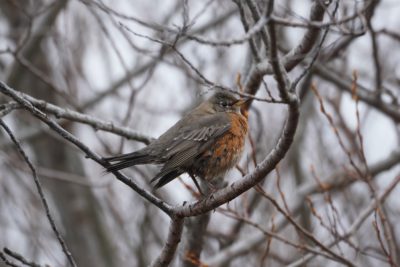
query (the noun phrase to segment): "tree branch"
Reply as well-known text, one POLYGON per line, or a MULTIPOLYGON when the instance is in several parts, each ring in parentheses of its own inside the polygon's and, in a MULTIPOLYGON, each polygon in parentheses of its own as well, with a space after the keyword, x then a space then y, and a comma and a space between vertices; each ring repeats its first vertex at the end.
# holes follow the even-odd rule
MULTIPOLYGON (((359 83, 357 83, 357 87, 362 90, 357 90, 357 97, 362 101, 368 104, 387 115, 391 117, 395 122, 400 122, 400 107, 396 106, 389 103, 386 103, 377 98, 375 94, 370 93, 368 92, 373 92, 363 86, 359 83)), ((324 66, 320 63, 315 63, 313 70, 313 72, 322 78, 336 85, 338 89, 346 92, 352 94, 352 84, 351 80, 345 77, 338 75, 335 71, 328 68, 324 66)))
MULTIPOLYGON (((63 138, 70 142, 76 146, 85 153, 87 157, 93 160, 105 168, 106 168, 109 163, 93 152, 84 144, 81 142, 74 136, 59 125, 54 121, 48 118, 47 115, 32 105, 32 103, 25 99, 21 93, 13 89, 0 81, 0 91, 6 95, 12 98, 20 104, 33 115, 46 124, 63 138)), ((135 182, 126 176, 119 172, 113 172, 117 179, 129 186, 133 190, 156 206, 169 215, 173 214, 171 213, 171 207, 162 200, 156 197, 142 188, 135 182)))
POLYGON ((44 194, 41 183, 37 175, 36 170, 29 158, 22 148, 19 142, 15 137, 9 127, 4 123, 2 119, 0 119, 0 125, 7 133, 12 140, 15 145, 17 150, 29 167, 31 169, 34 181, 43 206, 45 210, 46 216, 56 237, 58 241, 61 246, 63 252, 67 258, 70 265, 74 267, 77 266, 73 257, 65 242, 60 233, 50 212, 49 206, 45 197, 44 194))
MULTIPOLYGON (((211 266, 222 266, 236 255, 242 255, 244 252, 252 249, 265 241, 265 237, 260 235, 258 233, 246 237, 243 239, 222 250, 207 260, 207 264, 211 266)), ((304 203, 307 196, 321 192, 321 185, 313 181, 300 186, 297 190, 297 194, 289 206, 292 216, 296 216, 300 212, 301 208, 304 203)), ((346 186, 349 186, 358 180, 349 179, 347 172, 339 172, 334 174, 328 179, 321 181, 324 185, 324 192, 334 192, 346 186)), ((375 177, 379 174, 390 169, 399 164, 400 160, 400 150, 392 153, 385 159, 373 165, 371 165, 369 169, 372 177, 375 177)), ((279 232, 289 223, 283 215, 280 215, 275 221, 274 227, 275 231, 279 232)))
MULTIPOLYGON (((111 122, 102 120, 86 114, 81 113, 71 110, 62 108, 53 104, 47 102, 43 100, 40 100, 24 93, 18 92, 19 97, 24 99, 28 101, 35 107, 41 110, 52 114, 58 118, 62 118, 77 122, 83 123, 92 126, 96 130, 102 130, 107 132, 114 133, 120 136, 140 142, 147 144, 149 144, 153 138, 132 130, 128 127, 118 126, 111 122)), ((6 109, 0 109, 0 116, 3 112, 7 112, 11 108, 17 108, 16 104, 9 104, 6 109)))
MULTIPOLYGON (((361 226, 372 212, 380 205, 383 203, 388 196, 398 184, 400 181, 400 176, 397 176, 377 199, 372 200, 368 206, 363 210, 361 211, 359 215, 353 222, 346 232, 337 239, 330 243, 325 246, 331 247, 343 240, 345 240, 355 234, 355 233, 361 226)), ((316 255, 312 253, 307 253, 309 254, 304 255, 297 261, 289 265, 290 267, 303 266, 316 255)))
POLYGON ((176 216, 172 216, 171 219, 168 236, 163 248, 160 254, 156 259, 151 265, 151 267, 160 267, 169 266, 169 265, 173 259, 177 247, 181 239, 182 231, 183 231, 184 219, 183 217, 176 216))

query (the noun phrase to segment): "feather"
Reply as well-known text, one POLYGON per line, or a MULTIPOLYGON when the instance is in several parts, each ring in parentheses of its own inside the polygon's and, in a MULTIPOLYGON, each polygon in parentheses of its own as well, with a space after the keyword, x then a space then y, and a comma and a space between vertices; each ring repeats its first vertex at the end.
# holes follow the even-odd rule
POLYGON ((114 163, 107 167, 107 171, 111 172, 123 169, 135 165, 152 163, 157 164, 165 163, 158 174, 150 182, 158 181, 155 186, 157 188, 164 185, 183 173, 188 171, 197 157, 203 153, 217 139, 229 130, 231 126, 229 117, 223 113, 212 113, 212 114, 197 116, 195 113, 185 117, 173 126, 157 139, 144 148, 138 151, 130 153, 107 158, 104 159, 114 163))

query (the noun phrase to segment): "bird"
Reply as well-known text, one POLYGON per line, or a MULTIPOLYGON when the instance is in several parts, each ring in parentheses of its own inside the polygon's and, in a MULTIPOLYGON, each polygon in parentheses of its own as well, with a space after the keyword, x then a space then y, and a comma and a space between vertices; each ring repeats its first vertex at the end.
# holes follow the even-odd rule
POLYGON ((190 111, 158 138, 142 149, 129 153, 103 158, 109 163, 106 168, 106 172, 115 172, 135 165, 150 164, 162 165, 161 169, 150 182, 154 183, 154 190, 162 187, 184 173, 188 174, 193 180, 197 188, 201 192, 200 188, 195 178, 199 178, 209 183, 214 179, 223 175, 237 164, 244 149, 245 140, 248 130, 248 108, 247 104, 251 98, 240 98, 226 90, 218 90, 209 98, 190 111))

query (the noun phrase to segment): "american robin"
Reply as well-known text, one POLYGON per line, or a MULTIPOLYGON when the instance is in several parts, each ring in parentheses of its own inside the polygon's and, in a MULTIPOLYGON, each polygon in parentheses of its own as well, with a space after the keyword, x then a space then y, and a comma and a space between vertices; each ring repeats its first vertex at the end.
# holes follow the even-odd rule
POLYGON ((218 91, 187 114, 158 138, 142 149, 134 152, 111 157, 105 159, 112 162, 107 168, 108 173, 119 170, 135 165, 146 164, 163 164, 161 170, 150 182, 156 182, 155 189, 163 186, 182 174, 187 172, 192 178, 199 189, 195 176, 208 182, 222 175, 237 163, 243 150, 248 127, 247 118, 248 112, 243 107, 249 99, 240 99, 226 91, 218 91))

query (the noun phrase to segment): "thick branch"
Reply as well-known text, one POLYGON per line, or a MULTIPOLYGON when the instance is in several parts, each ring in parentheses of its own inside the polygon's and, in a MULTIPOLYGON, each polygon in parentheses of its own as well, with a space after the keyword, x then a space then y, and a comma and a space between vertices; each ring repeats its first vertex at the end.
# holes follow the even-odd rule
MULTIPOLYGON (((311 50, 317 42, 320 31, 321 33, 321 28, 314 28, 310 27, 307 30, 299 44, 292 50, 283 57, 282 63, 287 72, 289 71, 299 64, 307 55, 311 50)), ((254 65, 250 73, 245 82, 246 92, 254 95, 257 91, 262 81, 264 75, 271 74, 273 73, 272 67, 270 63, 266 60, 254 65)), ((310 21, 320 22, 323 18, 325 11, 326 7, 322 5, 322 1, 315 1, 311 7, 310 16, 310 21)))
POLYGON ((208 196, 200 201, 175 207, 173 212, 178 215, 186 217, 199 215, 212 210, 225 203, 230 201, 251 188, 261 181, 267 175, 271 172, 285 155, 292 143, 296 131, 299 115, 299 104, 296 96, 293 94, 289 104, 289 113, 281 136, 276 146, 261 163, 257 165, 255 169, 252 173, 248 174, 238 181, 233 183, 229 186, 208 196))
MULTIPOLYGON (((68 1, 66 0, 61 0, 56 2, 52 7, 47 10, 45 14, 37 19, 36 23, 33 24, 31 31, 30 38, 17 49, 22 49, 17 52, 23 54, 25 58, 29 60, 36 55, 37 50, 43 39, 47 37, 46 33, 48 30, 49 25, 54 25, 57 18, 59 14, 64 8, 68 1)), ((15 62, 8 76, 7 83, 14 85, 19 78, 21 73, 23 73, 22 69, 22 65, 19 64, 19 62, 15 62)))
POLYGON ((157 258, 151 265, 151 267, 160 267, 169 266, 169 265, 173 259, 177 247, 181 239, 182 231, 183 231, 184 219, 183 217, 173 216, 171 219, 168 236, 164 246, 160 254, 157 258))

